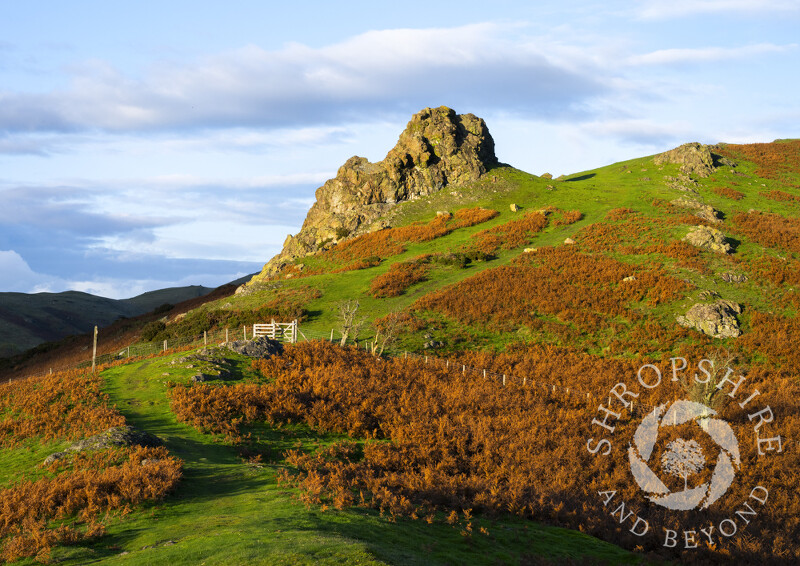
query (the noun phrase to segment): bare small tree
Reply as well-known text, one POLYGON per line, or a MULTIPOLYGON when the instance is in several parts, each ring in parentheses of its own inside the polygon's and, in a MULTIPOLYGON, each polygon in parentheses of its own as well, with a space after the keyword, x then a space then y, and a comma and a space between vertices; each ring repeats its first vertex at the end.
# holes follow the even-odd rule
POLYGON ((705 383, 698 382, 692 377, 687 376, 681 380, 681 385, 689 396, 690 400, 700 403, 709 407, 716 408, 723 397, 719 396, 723 390, 716 387, 724 378, 728 373, 728 369, 737 359, 736 355, 727 350, 717 349, 707 358, 712 362, 713 366, 710 371, 710 376, 705 383))
POLYGON ((385 349, 389 348, 396 343, 399 334, 403 326, 403 318, 401 313, 397 311, 393 311, 379 321, 376 325, 378 329, 376 335, 373 345, 373 354, 382 355, 385 349))
POLYGON ((352 337, 352 339, 356 340, 362 327, 366 323, 366 318, 357 318, 360 305, 359 301, 355 299, 349 299, 338 302, 338 319, 342 336, 340 343, 341 346, 346 345, 348 339, 352 337))
POLYGON ((684 490, 688 489, 688 477, 695 474, 701 470, 706 461, 700 445, 694 440, 685 441, 684 439, 678 438, 667 445, 668 450, 662 457, 662 466, 665 471, 674 476, 684 478, 684 490))

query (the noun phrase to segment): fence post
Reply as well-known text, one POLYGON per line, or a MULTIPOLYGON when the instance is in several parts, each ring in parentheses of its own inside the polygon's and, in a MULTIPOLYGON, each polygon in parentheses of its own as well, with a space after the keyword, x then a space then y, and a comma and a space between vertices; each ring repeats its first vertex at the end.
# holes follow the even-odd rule
POLYGON ((504 387, 506 384, 506 376, 507 375, 503 374, 503 378, 502 383, 504 387))
POLYGON ((95 374, 96 365, 97 339, 98 335, 98 327, 96 326, 94 327, 93 342, 93 346, 92 369, 92 374, 95 374))
POLYGON ((486 369, 483 369, 483 375, 485 381, 486 378, 486 369))
POLYGON ((229 341, 229 330, 227 327, 225 330, 225 342, 228 343, 229 341))
POLYGON ((526 384, 527 378, 525 377, 523 377, 523 386, 527 385, 526 384))
POLYGON ((331 329, 330 340, 330 342, 333 342, 334 338, 334 329, 331 329))
POLYGON ((243 325, 243 334, 245 342, 247 340, 246 329, 246 325, 243 325))
POLYGON ((293 322, 292 333, 293 334, 292 339, 292 344, 296 344, 297 342, 298 337, 297 336, 299 328, 298 320, 294 318, 293 322))
POLYGON ((125 357, 130 357, 130 344, 127 348, 127 356, 125 357))
POLYGON ((163 350, 166 351, 168 346, 168 343, 166 339, 165 338, 163 346, 163 350))
POLYGON ((207 345, 207 331, 204 330, 204 345, 207 345))

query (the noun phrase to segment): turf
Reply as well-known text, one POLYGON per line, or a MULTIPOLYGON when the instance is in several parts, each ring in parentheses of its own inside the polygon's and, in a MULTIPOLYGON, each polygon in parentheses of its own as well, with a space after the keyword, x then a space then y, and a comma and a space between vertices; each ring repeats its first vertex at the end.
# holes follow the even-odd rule
MULTIPOLYGON (((56 548, 52 558, 62 564, 232 564, 483 564, 518 563, 527 556, 562 557, 595 557, 621 564, 638 562, 636 556, 585 534, 513 518, 501 521, 477 520, 472 525, 485 527, 490 534, 461 535, 460 528, 438 523, 381 517, 376 511, 360 509, 339 510, 308 509, 293 498, 295 492, 277 485, 276 474, 284 465, 281 452, 299 444, 310 448, 330 442, 336 437, 314 434, 303 427, 271 428, 263 425, 252 429, 260 446, 270 448, 274 457, 263 464, 252 464, 239 457, 236 449, 175 420, 168 404, 166 379, 187 383, 193 371, 171 365, 172 360, 185 354, 172 355, 105 370, 106 391, 130 424, 162 437, 171 453, 185 460, 185 476, 176 492, 165 501, 140 508, 123 519, 111 519, 107 534, 92 544, 56 548)), ((2 453, 2 471, 8 481, 12 470, 30 470, 45 454, 61 446, 53 444, 32 449, 22 448, 2 453)), ((247 380, 255 378, 242 372, 247 364, 236 364, 235 378, 247 380)))

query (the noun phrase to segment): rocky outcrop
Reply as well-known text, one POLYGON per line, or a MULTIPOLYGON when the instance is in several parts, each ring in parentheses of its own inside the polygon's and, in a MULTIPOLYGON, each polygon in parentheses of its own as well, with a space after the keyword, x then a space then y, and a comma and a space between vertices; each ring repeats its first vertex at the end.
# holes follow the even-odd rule
POLYGON ((687 175, 693 174, 702 177, 708 177, 714 170, 714 157, 711 152, 709 146, 695 142, 685 144, 666 152, 659 154, 654 157, 654 162, 657 166, 666 163, 672 163, 679 164, 683 173, 687 175))
POLYGON ((80 452, 105 449, 115 447, 121 447, 137 445, 147 447, 154 447, 163 445, 162 439, 149 433, 141 431, 129 425, 112 428, 104 432, 78 441, 66 448, 65 451, 52 454, 45 459, 44 464, 47 465, 67 457, 70 452, 80 452))
POLYGON ((692 306, 686 314, 676 318, 677 322, 684 327, 693 328, 715 338, 727 338, 740 336, 741 332, 736 315, 742 312, 741 306, 737 303, 726 300, 719 300, 710 304, 698 303, 692 306))
POLYGON ((706 226, 696 226, 682 239, 696 247, 717 253, 727 254, 732 252, 732 247, 727 241, 725 235, 719 230, 715 228, 706 226))
POLYGON ((312 254, 335 242, 350 236, 382 227, 376 221, 399 202, 416 199, 436 192, 449 185, 463 185, 477 180, 497 163, 494 151, 494 142, 484 121, 471 114, 459 115, 449 107, 427 108, 414 115, 399 138, 398 142, 382 161, 373 164, 363 157, 353 156, 339 169, 335 178, 329 180, 316 191, 316 201, 310 210, 299 233, 286 239, 282 252, 270 261, 253 281, 266 280, 280 270, 281 266, 297 258, 312 254))
POLYGON ((262 336, 253 340, 245 341, 237 341, 229 343, 228 346, 231 350, 249 357, 260 358, 266 358, 276 354, 281 354, 283 351, 283 345, 281 342, 262 336))
POLYGON ((715 209, 711 206, 703 203, 696 199, 685 196, 682 196, 671 201, 672 205, 692 210, 695 216, 702 219, 715 224, 721 223, 720 212, 715 209))

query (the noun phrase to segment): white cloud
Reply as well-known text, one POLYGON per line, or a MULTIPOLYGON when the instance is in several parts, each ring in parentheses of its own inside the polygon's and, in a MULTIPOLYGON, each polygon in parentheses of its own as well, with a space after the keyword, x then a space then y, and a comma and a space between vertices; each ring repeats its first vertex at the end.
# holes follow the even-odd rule
MULTIPOLYGON (((195 64, 159 66, 140 78, 130 78, 105 61, 93 61, 74 68, 70 88, 45 94, 0 91, 0 128, 18 132, 96 129, 111 131, 192 128, 279 127, 330 124, 359 117, 372 110, 393 108, 403 113, 429 105, 448 104, 452 106, 481 103, 547 114, 570 111, 570 107, 605 90, 594 68, 591 52, 570 49, 548 39, 524 37, 521 25, 478 24, 452 28, 402 29, 367 32, 337 44, 316 48, 294 43, 272 52, 253 45, 209 57, 195 64)), ((233 140, 233 143, 256 144, 261 140, 233 140)))
POLYGON ((658 65, 684 63, 703 63, 741 59, 771 53, 781 53, 797 49, 797 44, 781 45, 766 43, 730 48, 718 47, 696 48, 677 48, 660 50, 640 55, 629 57, 626 62, 631 66, 648 65, 658 65))
POLYGON ((639 3, 638 14, 642 19, 656 20, 671 19, 701 14, 742 12, 749 13, 788 12, 800 10, 800 6, 796 0, 672 0, 668 2, 661 0, 645 0, 639 3))
POLYGON ((0 251, 0 290, 12 292, 26 292, 42 278, 33 271, 27 263, 16 251, 10 250, 0 251))
POLYGON ((693 124, 685 120, 674 122, 657 121, 649 119, 632 118, 630 119, 613 119, 590 122, 579 126, 592 135, 608 138, 614 138, 625 142, 637 144, 643 146, 664 147, 672 143, 683 143, 687 141, 693 141, 698 134, 693 124))

